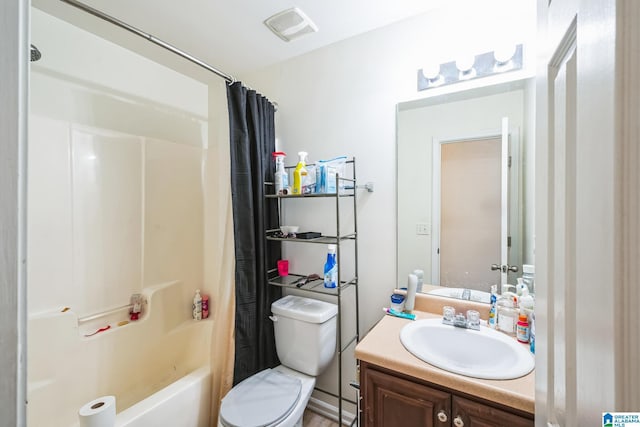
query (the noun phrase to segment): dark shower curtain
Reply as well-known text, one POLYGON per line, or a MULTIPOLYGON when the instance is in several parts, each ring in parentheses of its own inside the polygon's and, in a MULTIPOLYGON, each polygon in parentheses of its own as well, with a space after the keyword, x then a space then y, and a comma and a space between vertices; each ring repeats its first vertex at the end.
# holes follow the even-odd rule
POLYGON ((281 254, 280 242, 266 241, 265 234, 267 229, 278 228, 278 205, 276 199, 265 199, 265 181, 274 182, 274 166, 271 159, 275 148, 274 106, 265 97, 242 86, 241 81, 227 86, 231 152, 231 181, 236 267, 235 277, 236 291, 234 385, 257 372, 266 368, 276 366, 279 362, 276 354, 272 320, 269 319, 271 303, 281 296, 281 288, 267 284, 267 270, 274 267, 281 254))

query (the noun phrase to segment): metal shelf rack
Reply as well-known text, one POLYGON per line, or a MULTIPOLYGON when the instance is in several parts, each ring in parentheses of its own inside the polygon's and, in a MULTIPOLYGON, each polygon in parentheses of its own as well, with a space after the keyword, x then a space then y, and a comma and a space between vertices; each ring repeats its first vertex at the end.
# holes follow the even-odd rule
MULTIPOLYGON (((337 393, 321 389, 316 386, 316 390, 338 399, 338 413, 341 425, 344 421, 343 412, 343 402, 348 402, 356 406, 355 416, 350 426, 359 426, 359 403, 346 397, 342 393, 343 383, 342 377, 343 365, 343 354, 346 350, 360 339, 359 313, 358 276, 358 246, 356 176, 356 161, 353 157, 345 163, 350 166, 352 173, 351 178, 346 178, 336 175, 336 184, 343 183, 344 190, 339 189, 340 185, 336 185, 338 189, 336 193, 324 194, 282 195, 266 194, 265 197, 271 199, 278 199, 280 220, 281 224, 283 201, 290 199, 298 200, 324 198, 332 199, 335 203, 336 236, 323 236, 311 239, 301 239, 285 237, 276 237, 277 230, 267 230, 266 240, 306 244, 335 244, 337 248, 338 274, 340 285, 335 288, 325 288, 322 278, 309 281, 301 285, 301 280, 307 275, 293 274, 284 277, 278 276, 277 268, 270 269, 268 280, 270 285, 277 286, 298 291, 328 295, 336 298, 338 309, 337 320, 338 364, 338 389, 337 393), (355 302, 355 334, 349 337, 347 342, 343 345, 342 316, 342 300, 343 292, 352 288, 354 292, 355 302), (342 280, 341 244, 347 241, 353 241, 355 276, 347 280, 342 280), (353 233, 340 235, 340 202, 341 198, 353 198, 353 233)), ((272 182, 265 185, 272 186, 272 182)))

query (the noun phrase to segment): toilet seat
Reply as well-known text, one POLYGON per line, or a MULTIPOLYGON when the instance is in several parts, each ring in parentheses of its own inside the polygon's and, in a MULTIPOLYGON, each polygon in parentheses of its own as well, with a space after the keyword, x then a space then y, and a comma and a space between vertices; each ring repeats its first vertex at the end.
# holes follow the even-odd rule
POLYGON ((223 399, 220 411, 220 419, 223 425, 229 427, 267 427, 278 423, 292 412, 301 396, 302 383, 300 379, 286 375, 276 370, 266 369, 244 380, 233 388, 223 399))

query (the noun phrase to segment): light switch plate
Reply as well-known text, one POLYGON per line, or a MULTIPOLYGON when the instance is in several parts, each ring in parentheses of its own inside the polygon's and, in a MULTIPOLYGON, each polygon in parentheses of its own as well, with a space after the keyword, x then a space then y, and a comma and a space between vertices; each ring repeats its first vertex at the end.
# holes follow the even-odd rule
POLYGON ((419 235, 429 235, 430 233, 430 224, 426 223, 417 223, 416 226, 416 234, 419 235))

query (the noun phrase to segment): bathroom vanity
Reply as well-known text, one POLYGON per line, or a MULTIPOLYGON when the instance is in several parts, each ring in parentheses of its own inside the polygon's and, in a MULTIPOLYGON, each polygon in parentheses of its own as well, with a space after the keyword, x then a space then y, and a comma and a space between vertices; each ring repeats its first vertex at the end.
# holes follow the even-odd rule
MULTIPOLYGON (((409 353, 402 344, 399 337, 402 327, 411 321, 386 315, 356 347, 356 356, 360 361, 361 425, 368 427, 423 426, 443 427, 448 426, 463 427, 468 426, 515 427, 534 426, 534 371, 520 378, 509 380, 489 380, 473 378, 452 373, 426 363, 409 353)), ((424 312, 415 312, 418 318, 435 318, 440 316, 424 312)), ((483 351, 469 348, 471 352, 483 351)))

